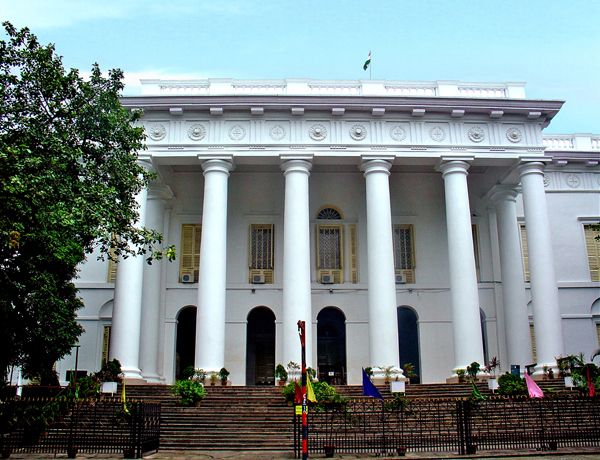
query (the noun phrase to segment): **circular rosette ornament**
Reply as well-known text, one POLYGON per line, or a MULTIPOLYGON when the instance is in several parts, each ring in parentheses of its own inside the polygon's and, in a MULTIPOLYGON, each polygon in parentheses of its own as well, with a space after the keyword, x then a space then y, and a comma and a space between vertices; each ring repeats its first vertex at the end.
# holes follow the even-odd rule
POLYGON ((269 134, 271 138, 275 141, 279 141, 286 137, 286 131, 284 127, 280 125, 275 125, 269 130, 269 134))
POLYGON ((229 135, 232 140, 240 140, 244 138, 246 134, 246 130, 243 126, 239 125, 236 125, 229 129, 229 135))
POLYGON ((155 141, 159 141, 165 138, 166 136, 166 129, 164 125, 160 124, 155 124, 148 129, 148 134, 151 139, 155 141))
POLYGON ((518 128, 512 127, 507 130, 506 135, 507 139, 511 142, 516 143, 520 142, 522 138, 522 134, 520 130, 518 128))
POLYGON ((390 131, 390 137, 394 140, 399 142, 404 140, 406 138, 407 134, 406 130, 399 125, 395 125, 390 131))
POLYGON ((471 127, 468 131, 468 135, 469 139, 473 142, 478 143, 483 141, 485 137, 485 133, 483 129, 482 128, 478 126, 473 126, 475 127, 471 127))
POLYGON ((194 124, 189 128, 188 132, 188 136, 191 140, 196 141, 202 140, 206 135, 206 130, 204 126, 200 124, 194 124))
POLYGON ((367 133, 366 129, 363 125, 359 124, 356 124, 351 127, 350 132, 350 136, 355 140, 360 141, 364 139, 365 139, 367 133))
POLYGON ((431 128, 429 132, 430 136, 431 139, 437 142, 441 142, 445 139, 446 135, 445 131, 439 126, 434 126, 436 127, 431 128))
POLYGON ((327 130, 324 125, 320 124, 315 124, 310 127, 309 131, 309 135, 313 140, 318 141, 324 140, 327 136, 327 130))

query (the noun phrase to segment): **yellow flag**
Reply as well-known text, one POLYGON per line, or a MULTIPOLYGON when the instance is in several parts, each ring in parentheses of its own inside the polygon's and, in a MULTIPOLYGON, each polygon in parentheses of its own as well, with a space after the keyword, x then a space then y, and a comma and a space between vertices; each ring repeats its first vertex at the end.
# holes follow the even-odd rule
POLYGON ((317 402, 312 386, 310 379, 311 378, 307 378, 307 383, 306 387, 307 397, 308 400, 315 403, 317 402))
POLYGON ((125 413, 129 413, 128 408, 127 410, 126 399, 125 380, 124 381, 123 379, 122 384, 121 401, 123 405, 123 410, 125 413))

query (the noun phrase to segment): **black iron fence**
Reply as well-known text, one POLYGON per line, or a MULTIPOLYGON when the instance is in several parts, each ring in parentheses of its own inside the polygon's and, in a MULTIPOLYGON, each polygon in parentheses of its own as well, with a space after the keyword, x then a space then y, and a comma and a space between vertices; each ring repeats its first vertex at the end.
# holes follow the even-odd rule
MULTIPOLYGON (((329 445, 337 452, 387 454, 397 451, 447 451, 462 454, 474 453, 478 448, 484 450, 533 448, 546 449, 573 446, 600 446, 600 406, 589 398, 574 398, 549 400, 492 398, 484 401, 458 400, 407 400, 400 398, 383 402, 372 398, 356 398, 342 404, 322 405, 309 409, 308 450, 312 453, 323 453, 329 445)), ((295 454, 298 458, 301 453, 302 418, 297 414, 294 419, 295 454)))
POLYGON ((128 458, 140 458, 144 453, 158 450, 160 433, 160 404, 155 404, 140 402, 128 402, 124 404, 116 398, 100 401, 80 401, 33 399, 10 400, 0 404, 0 447, 4 456, 13 453, 66 453, 71 458, 80 453, 94 453, 121 454, 128 458))

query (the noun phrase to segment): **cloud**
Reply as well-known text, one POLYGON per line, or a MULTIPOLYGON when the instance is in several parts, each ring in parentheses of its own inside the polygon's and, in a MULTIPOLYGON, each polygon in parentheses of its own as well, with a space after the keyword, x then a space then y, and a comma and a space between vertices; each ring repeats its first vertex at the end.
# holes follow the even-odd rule
POLYGON ((96 22, 105 19, 136 18, 148 16, 173 17, 179 17, 201 11, 206 13, 231 14, 235 15, 252 13, 253 9, 251 0, 173 0, 169 5, 162 1, 122 0, 105 0, 101 1, 83 0, 0 0, 0 17, 2 21, 8 20, 19 28, 26 26, 33 30, 70 27, 82 22, 92 21, 96 22))

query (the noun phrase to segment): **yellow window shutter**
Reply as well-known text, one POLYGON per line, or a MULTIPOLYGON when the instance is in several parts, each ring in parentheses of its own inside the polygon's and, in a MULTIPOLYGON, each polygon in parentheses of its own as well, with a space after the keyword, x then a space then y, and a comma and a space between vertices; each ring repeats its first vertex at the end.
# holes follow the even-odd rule
POLYGON ((600 348, 600 323, 597 323, 596 326, 597 332, 598 344, 600 348))
POLYGON ((182 227, 181 248, 180 269, 180 282, 182 282, 182 276, 193 272, 194 276, 194 282, 198 282, 199 261, 201 237, 201 225, 195 224, 183 224, 182 227))
MULTIPOLYGON (((108 262, 108 275, 107 282, 112 283, 114 283, 116 279, 117 262, 109 257, 108 262)), ((110 255, 115 258, 115 251, 113 247, 110 251, 110 255)))
POLYGON ((528 250, 526 233, 526 229, 525 225, 520 225, 521 234, 522 248, 524 265, 525 275, 525 281, 530 282, 530 277, 528 257, 528 250))
POLYGON ((357 236, 357 228, 356 224, 350 224, 349 227, 350 249, 350 275, 351 283, 355 284, 358 283, 358 259, 357 236))
POLYGON ((600 233, 590 225, 585 225, 584 228, 585 240, 589 265, 591 281, 596 282, 600 281, 600 240, 595 239, 600 233))
POLYGON ((107 363, 109 358, 110 340, 111 326, 104 326, 103 336, 102 349, 102 366, 103 366, 107 363))
POLYGON ((531 324, 530 327, 530 333, 531 339, 532 351, 533 359, 534 363, 537 363, 536 346, 535 338, 535 334, 534 325, 531 324))

